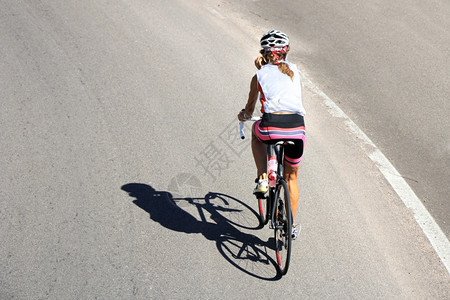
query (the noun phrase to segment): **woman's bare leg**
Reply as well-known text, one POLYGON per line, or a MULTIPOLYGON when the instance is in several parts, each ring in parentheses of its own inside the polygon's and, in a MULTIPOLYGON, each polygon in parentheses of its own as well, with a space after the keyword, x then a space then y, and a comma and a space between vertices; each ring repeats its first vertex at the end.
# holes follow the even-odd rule
POLYGON ((287 182, 287 184, 289 192, 291 207, 293 215, 293 219, 295 220, 295 216, 298 208, 299 193, 298 182, 298 174, 299 166, 295 167, 287 164, 285 164, 284 169, 284 176, 287 182))
POLYGON ((260 180, 261 179, 267 179, 267 153, 266 155, 267 150, 267 146, 263 143, 258 140, 254 132, 254 127, 253 125, 252 136, 252 150, 254 159, 257 169, 257 174, 260 180))

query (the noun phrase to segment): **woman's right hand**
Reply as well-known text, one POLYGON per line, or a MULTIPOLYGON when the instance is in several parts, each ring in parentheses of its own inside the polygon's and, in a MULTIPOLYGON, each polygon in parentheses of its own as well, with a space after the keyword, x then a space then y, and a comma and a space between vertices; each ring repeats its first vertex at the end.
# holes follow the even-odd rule
POLYGON ((261 56, 260 56, 256 58, 255 61, 255 65, 258 70, 265 64, 264 61, 263 57, 261 56))

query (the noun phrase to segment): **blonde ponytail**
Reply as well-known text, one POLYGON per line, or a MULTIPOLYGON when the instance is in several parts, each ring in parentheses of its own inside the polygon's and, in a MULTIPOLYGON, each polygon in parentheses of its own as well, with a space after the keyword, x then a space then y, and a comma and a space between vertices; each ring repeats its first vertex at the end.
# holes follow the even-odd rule
POLYGON ((281 73, 288 75, 291 79, 293 82, 294 73, 289 67, 286 63, 282 62, 281 61, 278 65, 278 68, 281 73))
POLYGON ((268 52, 263 54, 264 58, 267 63, 272 63, 278 66, 279 71, 284 74, 289 76, 292 81, 293 81, 294 73, 289 67, 287 63, 283 62, 280 62, 280 60, 285 60, 287 53, 278 53, 274 54, 273 52, 268 52))

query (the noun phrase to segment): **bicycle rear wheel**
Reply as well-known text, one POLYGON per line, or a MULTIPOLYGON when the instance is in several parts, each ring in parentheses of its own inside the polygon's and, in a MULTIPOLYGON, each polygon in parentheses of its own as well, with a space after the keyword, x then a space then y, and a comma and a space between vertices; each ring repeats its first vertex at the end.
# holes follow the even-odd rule
POLYGON ((276 259, 281 276, 287 273, 289 266, 291 253, 292 233, 292 212, 291 208, 288 188, 285 180, 281 179, 277 185, 275 195, 275 203, 273 221, 274 219, 274 231, 275 241, 276 259))

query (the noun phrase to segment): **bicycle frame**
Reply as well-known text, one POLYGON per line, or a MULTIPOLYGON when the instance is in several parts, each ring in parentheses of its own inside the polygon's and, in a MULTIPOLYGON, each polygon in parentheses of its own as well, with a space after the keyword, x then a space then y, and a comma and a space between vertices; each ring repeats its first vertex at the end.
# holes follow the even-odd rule
POLYGON ((283 173, 284 169, 283 165, 284 153, 284 145, 291 142, 287 141, 281 141, 274 144, 267 144, 267 159, 269 160, 270 157, 275 154, 277 161, 277 174, 276 183, 273 187, 269 188, 269 194, 267 200, 270 206, 268 213, 270 210, 270 219, 271 221, 269 227, 270 229, 274 229, 274 218, 276 214, 276 206, 274 205, 276 200, 275 195, 277 186, 281 180, 285 180, 283 173))

